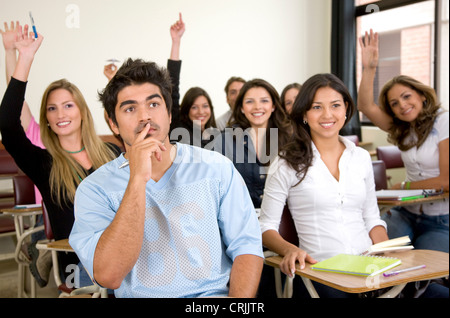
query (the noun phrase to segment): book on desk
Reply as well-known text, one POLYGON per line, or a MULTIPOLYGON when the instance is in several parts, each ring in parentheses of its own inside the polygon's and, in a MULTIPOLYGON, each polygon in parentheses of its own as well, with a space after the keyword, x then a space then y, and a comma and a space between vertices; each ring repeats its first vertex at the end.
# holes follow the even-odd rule
POLYGON ((400 237, 388 240, 371 245, 365 252, 360 255, 356 255, 340 254, 315 264, 310 267, 314 270, 327 271, 362 276, 374 276, 401 264, 401 260, 396 258, 390 257, 376 256, 376 254, 380 254, 388 252, 397 252, 414 249, 409 236, 400 237))
POLYGON ((401 260, 397 258, 389 257, 359 255, 343 254, 339 254, 330 258, 312 265, 310 269, 314 270, 361 276, 371 277, 377 275, 401 264, 401 260))
POLYGON ((427 197, 428 196, 436 194, 436 190, 432 189, 421 189, 399 190, 386 190, 385 189, 376 191, 376 196, 378 200, 383 200, 404 201, 413 200, 427 197))
POLYGON ((388 240, 374 244, 368 248, 369 249, 360 255, 372 255, 379 254, 387 252, 397 252, 414 249, 414 247, 411 243, 409 236, 400 237, 388 240))

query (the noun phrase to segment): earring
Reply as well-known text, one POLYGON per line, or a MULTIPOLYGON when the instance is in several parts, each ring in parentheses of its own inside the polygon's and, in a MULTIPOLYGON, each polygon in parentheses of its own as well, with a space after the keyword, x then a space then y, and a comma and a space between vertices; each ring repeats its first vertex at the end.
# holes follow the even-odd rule
POLYGON ((308 122, 305 120, 303 120, 303 124, 306 125, 307 125, 308 122))

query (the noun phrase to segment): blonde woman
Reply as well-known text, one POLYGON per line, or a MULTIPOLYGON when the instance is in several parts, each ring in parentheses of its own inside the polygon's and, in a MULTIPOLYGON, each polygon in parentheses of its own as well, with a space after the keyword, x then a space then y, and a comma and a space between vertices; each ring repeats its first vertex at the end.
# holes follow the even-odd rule
MULTIPOLYGON (((50 84, 44 94, 40 110, 40 123, 41 137, 46 149, 42 149, 32 144, 26 136, 20 122, 20 118, 28 77, 35 55, 43 40, 43 36, 39 34, 37 38, 28 33, 28 26, 24 25, 24 32, 20 26, 16 43, 16 47, 19 53, 17 63, 11 80, 5 93, 0 109, 0 128, 2 135, 2 141, 7 151, 11 154, 22 171, 30 177, 41 193, 47 209, 53 234, 56 240, 68 238, 74 221, 74 196, 77 187, 85 177, 105 163, 115 158, 121 152, 117 146, 103 143, 96 134, 91 114, 81 93, 76 86, 65 80, 60 80, 50 84)), ((78 257, 73 253, 59 253, 60 271, 66 274, 66 267, 71 264, 79 264, 78 257)), ((48 278, 48 273, 33 272, 40 286, 45 286, 48 278)))

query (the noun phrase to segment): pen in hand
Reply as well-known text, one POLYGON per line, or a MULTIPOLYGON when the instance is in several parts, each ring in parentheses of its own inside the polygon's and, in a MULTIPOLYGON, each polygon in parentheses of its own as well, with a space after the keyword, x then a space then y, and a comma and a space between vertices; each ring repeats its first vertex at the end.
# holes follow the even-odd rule
POLYGON ((129 165, 129 161, 127 160, 119 166, 119 169, 121 169, 129 165))
POLYGON ((383 276, 386 277, 394 276, 401 273, 415 270, 424 268, 427 266, 425 265, 422 265, 414 267, 398 270, 396 271, 394 271, 383 273, 383 276))
POLYGON ((31 11, 30 10, 29 15, 31 20, 32 28, 36 39, 37 37, 38 39, 38 36, 34 21, 31 11))

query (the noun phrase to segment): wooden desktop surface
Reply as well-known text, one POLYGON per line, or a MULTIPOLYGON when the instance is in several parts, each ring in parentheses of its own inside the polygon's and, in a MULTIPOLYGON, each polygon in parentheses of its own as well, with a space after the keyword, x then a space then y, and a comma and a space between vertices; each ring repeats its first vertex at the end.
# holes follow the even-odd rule
MULTIPOLYGON (((425 264, 427 268, 402 273, 391 277, 384 277, 382 273, 373 277, 368 277, 317 271, 311 269, 311 264, 307 263, 305 269, 301 270, 298 262, 296 265, 296 275, 303 276, 312 280, 345 292, 352 293, 360 293, 383 288, 395 286, 415 281, 427 280, 444 277, 449 275, 449 254, 443 252, 428 250, 412 250, 396 253, 386 253, 381 256, 401 258, 402 264, 390 270, 397 270, 425 264)), ((266 257, 266 263, 271 266, 278 267, 282 259, 280 256, 266 257)))
POLYGON ((63 240, 54 241, 47 243, 46 244, 46 248, 44 248, 50 250, 63 251, 68 251, 73 252, 73 250, 68 241, 68 239, 61 239, 63 240))
POLYGON ((379 206, 388 206, 392 207, 397 206, 402 206, 411 205, 430 202, 435 202, 449 198, 449 192, 445 192, 439 195, 431 196, 412 200, 407 200, 403 201, 399 200, 386 200, 378 199, 377 202, 379 206))

